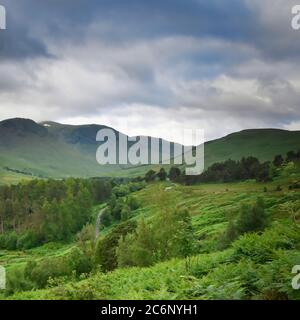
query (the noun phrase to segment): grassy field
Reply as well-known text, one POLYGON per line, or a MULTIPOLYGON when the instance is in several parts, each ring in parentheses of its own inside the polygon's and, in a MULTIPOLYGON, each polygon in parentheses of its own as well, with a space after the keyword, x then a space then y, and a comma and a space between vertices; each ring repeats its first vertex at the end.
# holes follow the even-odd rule
MULTIPOLYGON (((139 209, 135 211, 132 219, 151 218, 159 209, 162 200, 174 207, 183 207, 189 210, 197 239, 198 253, 190 259, 175 259, 157 264, 147 268, 118 269, 110 273, 94 272, 81 278, 59 280, 46 289, 23 292, 2 298, 15 299, 250 299, 300 299, 300 292, 291 288, 291 270, 294 264, 300 264, 300 225, 293 220, 293 215, 300 212, 300 189, 290 190, 288 185, 300 179, 300 173, 278 178, 268 183, 257 183, 253 181, 223 184, 206 184, 194 186, 184 186, 169 182, 149 184, 144 190, 134 193, 141 205, 139 209), (261 234, 251 234, 243 236, 237 240, 227 249, 220 249, 220 239, 230 220, 238 215, 242 204, 253 204, 259 196, 264 199, 270 223, 267 229, 261 234)), ((49 244, 42 247, 26 251, 0 252, 0 264, 7 267, 8 273, 15 268, 21 268, 30 260, 39 261, 47 257, 67 255, 75 244, 62 245, 56 244, 49 244)), ((108 233, 110 229, 102 230, 102 236, 108 233)), ((95 215, 99 208, 95 208, 95 215)))

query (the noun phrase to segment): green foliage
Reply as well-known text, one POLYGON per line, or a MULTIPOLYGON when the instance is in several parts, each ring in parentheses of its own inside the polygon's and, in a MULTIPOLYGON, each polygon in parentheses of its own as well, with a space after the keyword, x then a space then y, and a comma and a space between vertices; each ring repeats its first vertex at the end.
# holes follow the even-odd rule
POLYGON ((58 241, 70 241, 73 235, 80 230, 83 226, 90 218, 93 205, 96 201, 107 199, 111 192, 111 185, 106 181, 100 181, 96 179, 86 180, 70 178, 62 181, 47 180, 34 180, 14 186, 9 186, 0 187, 0 231, 2 234, 0 237, 0 246, 9 250, 20 249, 29 249, 47 242, 58 241))
POLYGON ((136 266, 149 266, 156 262, 161 261, 175 257, 186 257, 192 254, 194 247, 194 238, 190 215, 187 210, 181 210, 177 209, 173 212, 165 211, 154 216, 151 222, 146 222, 143 218, 139 223, 137 228, 133 234, 129 234, 125 237, 120 238, 117 253, 119 267, 136 266))
POLYGON ((95 260, 96 264, 100 265, 101 269, 106 272, 106 271, 110 271, 116 268, 118 264, 117 261, 116 250, 118 245, 119 239, 134 231, 137 225, 135 221, 130 220, 125 222, 121 223, 113 228, 104 238, 98 240, 96 247, 95 256, 95 260))
POLYGON ((28 291, 33 289, 34 287, 34 283, 25 277, 24 271, 22 269, 18 268, 17 268, 8 273, 7 277, 5 294, 7 295, 11 295, 17 292, 28 291))
POLYGON ((41 240, 41 235, 36 232, 33 230, 29 230, 22 235, 18 237, 17 246, 18 249, 26 249, 24 250, 30 249, 36 247, 40 245, 42 241, 41 240))
POLYGON ((264 230, 267 224, 267 220, 268 218, 265 211, 264 207, 264 203, 262 198, 258 198, 254 206, 250 207, 252 206, 243 205, 241 209, 241 212, 238 218, 236 223, 237 231, 241 234, 248 232, 256 232, 264 230))
POLYGON ((277 155, 274 157, 273 164, 275 167, 280 167, 284 162, 284 157, 283 159, 282 155, 277 155))
POLYGON ((154 181, 156 176, 156 172, 155 171, 151 169, 151 170, 148 171, 145 176, 145 181, 148 182, 154 181))
POLYGON ((139 223, 134 233, 131 233, 126 236, 119 239, 118 247, 116 251, 117 258, 119 267, 138 266, 148 266, 152 265, 155 261, 155 245, 153 233, 150 225, 149 225, 142 219, 139 223))
POLYGON ((180 178, 181 174, 181 172, 179 168, 177 167, 173 167, 175 166, 171 167, 170 171, 169 172, 169 179, 174 182, 178 182, 180 178))
POLYGON ((244 235, 233 244, 234 253, 233 256, 235 259, 248 258, 258 263, 264 263, 270 261, 274 259, 274 252, 279 249, 286 250, 294 250, 299 248, 300 241, 300 237, 299 230, 298 226, 294 224, 290 224, 284 225, 275 224, 272 228, 267 230, 262 234, 253 233, 244 235))
POLYGON ((34 283, 35 283, 38 288, 44 288, 47 284, 48 280, 51 278, 61 277, 70 274, 72 270, 70 264, 69 266, 63 258, 58 258, 54 259, 48 258, 43 260, 37 264, 32 269, 32 265, 30 265, 31 269, 27 268, 26 276, 34 283))
MULTIPOLYGON (((287 189, 299 180, 299 173, 288 176, 284 175, 284 163, 278 170, 277 181, 258 184, 254 181, 222 184, 205 184, 190 186, 160 182, 153 183, 133 195, 129 194, 121 197, 113 196, 110 204, 114 208, 118 202, 122 210, 125 206, 132 211, 131 197, 138 201, 138 209, 134 214, 130 213, 130 218, 138 223, 137 229, 114 233, 118 225, 104 230, 98 242, 97 250, 93 251, 94 225, 83 227, 77 237, 76 248, 50 243, 42 247, 20 252, 16 251, 5 251, 0 254, 0 264, 8 266, 8 276, 14 278, 14 289, 11 289, 9 299, 300 299, 300 291, 292 289, 291 282, 293 275, 291 271, 292 267, 299 264, 300 237, 299 228, 299 188, 287 189), (49 258, 61 265, 60 272, 44 275, 39 265, 49 258), (38 270, 37 279, 49 279, 41 281, 46 287, 39 290, 34 289, 43 288, 30 278, 31 270, 38 270), (97 272, 102 260, 115 269, 107 273, 97 272), (27 261, 33 261, 26 268, 23 275, 22 270, 27 261), (276 185, 282 186, 282 192, 275 192, 276 185), (263 195, 265 204, 257 199, 263 195), (95 251, 97 264, 93 265, 95 251), (17 276, 13 277, 15 270, 19 270, 17 276), (263 187, 269 191, 263 193, 263 187), (222 250, 230 245, 230 249, 222 250)), ((77 195, 76 184, 69 183, 68 189, 77 195)), ((54 194, 59 192, 55 190, 50 191, 54 194)), ((114 225, 120 221, 113 220, 114 225)))
POLYGON ((110 226, 112 222, 112 218, 111 214, 109 210, 106 210, 102 213, 101 218, 101 224, 105 227, 106 227, 110 226))
POLYGON ((95 247, 95 227, 90 224, 86 224, 82 229, 76 236, 77 244, 78 246, 85 255, 91 259, 92 259, 95 247))
POLYGON ((167 177, 167 173, 164 168, 161 168, 157 175, 160 181, 165 181, 167 177))
POLYGON ((81 250, 78 248, 74 248, 67 256, 61 257, 47 258, 42 260, 38 262, 33 261, 29 261, 26 266, 22 276, 27 282, 33 284, 37 288, 45 288, 47 285, 49 280, 58 278, 63 277, 70 277, 74 274, 78 276, 82 274, 86 274, 92 271, 92 259, 81 250))
POLYGON ((268 223, 268 217, 265 211, 265 206, 264 202, 262 198, 258 198, 253 206, 245 204, 241 206, 239 215, 235 221, 231 220, 228 225, 226 230, 221 236, 219 242, 219 248, 223 249, 229 246, 234 240, 238 238, 239 235, 250 232, 258 232, 263 231, 266 227, 268 223))
POLYGON ((122 197, 128 195, 130 193, 130 189, 128 185, 124 184, 120 184, 122 185, 116 186, 114 187, 112 191, 114 195, 115 194, 118 197, 122 197))
POLYGON ((18 237, 16 233, 14 232, 9 232, 5 237, 4 243, 4 247, 8 250, 15 250, 17 247, 18 237))

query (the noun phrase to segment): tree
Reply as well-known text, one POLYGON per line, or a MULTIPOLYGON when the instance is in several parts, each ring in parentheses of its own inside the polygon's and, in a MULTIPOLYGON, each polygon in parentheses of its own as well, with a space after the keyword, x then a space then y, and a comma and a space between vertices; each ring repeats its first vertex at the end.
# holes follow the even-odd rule
POLYGON ((130 213, 130 208, 126 205, 125 204, 122 208, 121 213, 121 221, 125 221, 129 219, 130 213))
POLYGON ((104 227, 107 227, 111 225, 112 221, 112 217, 108 209, 107 209, 102 213, 101 218, 101 225, 102 223, 104 227))
POLYGON ((154 181, 155 179, 156 174, 154 170, 153 171, 152 169, 148 171, 145 176, 145 181, 148 182, 154 181))
POLYGON ((267 182, 272 180, 272 178, 270 172, 270 166, 269 162, 265 162, 259 165, 256 177, 256 180, 259 182, 267 182))
POLYGON ((135 222, 130 220, 125 222, 121 223, 113 228, 105 237, 98 240, 96 247, 95 254, 95 258, 96 264, 100 265, 101 269, 105 272, 114 270, 118 265, 116 250, 118 246, 120 237, 125 237, 128 233, 133 233, 137 226, 136 220, 135 222))
POLYGON ((273 165, 276 167, 280 167, 284 162, 284 160, 282 156, 283 155, 276 155, 273 161, 273 165))
POLYGON ((241 212, 238 218, 237 223, 237 229, 240 235, 241 234, 248 232, 255 232, 264 230, 267 224, 267 216, 265 212, 264 203, 263 199, 262 198, 258 198, 254 206, 252 207, 248 205, 243 205, 241 209, 241 212))
POLYGON ((161 181, 165 181, 167 177, 167 174, 164 168, 161 168, 157 175, 160 180, 161 181))
POLYGON ((2 199, 0 202, 0 229, 2 234, 3 234, 5 230, 4 226, 5 216, 5 203, 2 199))
POLYGON ((173 167, 175 166, 171 167, 171 168, 169 172, 169 179, 174 182, 177 182, 179 179, 181 175, 181 172, 179 168, 177 167, 173 167))
POLYGON ((153 237, 153 231, 150 225, 146 223, 143 218, 139 223, 137 228, 135 232, 127 235, 124 237, 120 238, 118 246, 116 253, 117 253, 118 265, 120 267, 137 266, 146 267, 152 265, 155 261, 155 243, 153 237))
POLYGON ((291 162, 296 160, 297 158, 297 154, 293 151, 289 151, 288 153, 287 151, 287 155, 286 159, 287 161, 291 161, 291 162))

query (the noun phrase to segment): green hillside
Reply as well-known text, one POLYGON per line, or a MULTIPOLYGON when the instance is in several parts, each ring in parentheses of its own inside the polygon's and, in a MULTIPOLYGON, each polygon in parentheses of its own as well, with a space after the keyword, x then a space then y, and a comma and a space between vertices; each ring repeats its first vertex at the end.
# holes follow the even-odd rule
MULTIPOLYGON (((142 166, 134 167, 113 165, 100 166, 96 161, 96 151, 98 145, 95 138, 98 130, 106 127, 99 125, 85 125, 79 126, 67 125, 51 122, 46 122, 39 124, 27 119, 11 119, 0 122, 0 184, 17 182, 23 179, 29 179, 33 177, 45 178, 81 177, 106 176, 131 176, 142 175, 148 170, 150 166, 142 166)), ((216 162, 224 161, 230 158, 236 160, 240 159, 245 156, 254 156, 261 160, 272 160, 276 154, 284 154, 288 151, 300 149, 300 131, 288 131, 273 129, 253 129, 231 134, 223 138, 205 143, 205 168, 216 162)))
POLYGON ((222 138, 205 143, 205 165, 206 167, 214 163, 224 161, 230 158, 233 160, 239 160, 243 157, 248 156, 252 156, 256 157, 261 161, 272 160, 276 154, 280 154, 285 155, 287 151, 300 149, 300 131, 290 131, 275 129, 254 129, 250 130, 246 130, 236 133, 231 134, 222 138))
MULTIPOLYGON (((188 259, 176 258, 158 263, 148 267, 138 267, 120 268, 108 273, 96 271, 89 275, 81 278, 68 277, 59 279, 48 288, 17 293, 3 298, 12 299, 268 299, 300 299, 299 290, 293 290, 291 286, 291 270, 294 264, 299 264, 300 239, 299 234, 299 224, 294 222, 293 216, 296 212, 299 217, 300 201, 299 189, 290 190, 289 185, 300 178, 299 171, 287 175, 283 175, 268 183, 245 182, 225 184, 205 184, 197 186, 184 186, 167 182, 150 184, 144 189, 133 194, 141 205, 134 213, 133 220, 140 221, 145 218, 148 223, 162 209, 162 205, 188 209, 191 216, 193 228, 196 236, 198 253, 188 259), (258 197, 263 197, 269 224, 264 232, 245 234, 231 244, 228 248, 222 249, 222 236, 230 221, 238 216, 242 205, 254 204, 258 197), (279 184, 282 190, 276 189, 279 184)), ((22 268, 33 259, 38 262, 48 257, 69 256, 72 245, 46 246, 22 252, 3 252, 0 263, 7 266, 9 273, 22 268)), ((110 228, 101 232, 102 238, 111 232, 110 228)))

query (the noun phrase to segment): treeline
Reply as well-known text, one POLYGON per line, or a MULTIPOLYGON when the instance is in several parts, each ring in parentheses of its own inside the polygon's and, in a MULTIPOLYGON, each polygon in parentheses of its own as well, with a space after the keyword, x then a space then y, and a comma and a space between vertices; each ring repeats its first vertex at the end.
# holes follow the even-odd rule
POLYGON ((179 167, 171 167, 168 173, 162 167, 158 173, 153 170, 149 170, 143 179, 147 182, 158 180, 163 181, 168 179, 171 181, 191 185, 199 183, 212 182, 231 182, 242 181, 250 179, 254 179, 258 182, 265 182, 272 181, 275 174, 276 169, 284 165, 292 162, 296 163, 300 162, 300 150, 297 152, 293 151, 289 151, 284 158, 282 155, 276 155, 272 161, 261 162, 255 157, 244 157, 238 161, 229 159, 223 162, 216 163, 207 168, 201 175, 186 175, 181 171, 179 167))
POLYGON ((52 241, 67 241, 87 223, 91 216, 92 206, 107 200, 111 195, 113 185, 111 181, 96 179, 87 180, 70 178, 65 180, 36 180, 12 186, 4 186, 0 188, 0 248, 4 248, 12 250, 18 248, 28 249, 52 241))
POLYGON ((122 183, 113 187, 111 196, 108 202, 108 205, 105 211, 101 217, 101 223, 104 227, 108 227, 113 223, 123 222, 131 218, 133 211, 139 209, 139 204, 136 198, 131 194, 144 188, 146 184, 142 181, 132 181, 128 183, 122 183))

